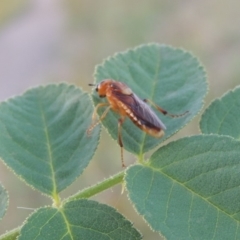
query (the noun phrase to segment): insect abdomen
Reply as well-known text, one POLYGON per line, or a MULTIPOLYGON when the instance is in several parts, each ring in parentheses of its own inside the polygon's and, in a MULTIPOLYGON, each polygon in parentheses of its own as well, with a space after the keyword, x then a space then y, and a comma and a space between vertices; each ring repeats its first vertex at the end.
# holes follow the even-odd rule
POLYGON ((160 123, 156 125, 153 123, 147 122, 142 119, 138 118, 126 105, 122 104, 122 106, 124 109, 126 113, 126 114, 135 125, 148 134, 152 136, 157 138, 161 138, 164 134, 164 130, 160 127, 160 123))

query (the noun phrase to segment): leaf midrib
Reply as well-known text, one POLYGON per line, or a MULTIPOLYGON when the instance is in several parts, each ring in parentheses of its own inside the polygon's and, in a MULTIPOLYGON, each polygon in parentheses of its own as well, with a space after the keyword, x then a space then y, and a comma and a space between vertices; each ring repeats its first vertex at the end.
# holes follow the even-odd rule
POLYGON ((53 185, 52 195, 57 202, 58 200, 58 196, 57 189, 56 178, 53 163, 52 147, 51 145, 49 133, 47 123, 46 117, 43 109, 40 96, 39 97, 39 101, 38 101, 43 125, 46 141, 47 148, 47 152, 49 161, 49 164, 51 172, 52 177, 51 177, 53 185))
MULTIPOLYGON (((155 93, 155 88, 157 81, 158 78, 156 77, 159 75, 160 69, 160 58, 161 60, 160 54, 158 50, 159 55, 158 53, 157 57, 158 55, 158 60, 156 65, 156 69, 154 78, 152 82, 152 84, 153 82, 152 87, 153 85, 152 90, 150 94, 149 97, 150 100, 153 100, 153 97, 155 93)), ((147 134, 143 132, 144 133, 143 138, 142 145, 140 147, 139 156, 143 156, 144 152, 144 148, 143 150, 145 143, 147 134)))
MULTIPOLYGON (((217 132, 219 134, 223 125, 225 122, 224 122, 227 117, 228 117, 230 112, 231 112, 234 107, 235 109, 235 104, 237 100, 238 99, 234 99, 233 97, 233 94, 229 96, 233 98, 233 103, 232 103, 230 108, 227 108, 227 110, 219 123, 218 129, 217 132)), ((221 101, 221 104, 226 105, 226 102, 225 101, 221 101)), ((227 105, 226 107, 228 107, 227 105)))
POLYGON ((67 233, 65 235, 68 233, 69 233, 70 238, 73 240, 74 240, 74 238, 72 234, 71 228, 67 218, 64 212, 64 209, 59 209, 60 212, 66 225, 67 229, 67 233))

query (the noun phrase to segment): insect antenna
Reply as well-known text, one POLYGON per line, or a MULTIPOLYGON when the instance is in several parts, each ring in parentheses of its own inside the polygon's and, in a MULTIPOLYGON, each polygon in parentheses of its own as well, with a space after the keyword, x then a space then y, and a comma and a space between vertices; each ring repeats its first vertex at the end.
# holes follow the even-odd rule
POLYGON ((92 86, 96 86, 96 84, 90 83, 87 85, 92 86))

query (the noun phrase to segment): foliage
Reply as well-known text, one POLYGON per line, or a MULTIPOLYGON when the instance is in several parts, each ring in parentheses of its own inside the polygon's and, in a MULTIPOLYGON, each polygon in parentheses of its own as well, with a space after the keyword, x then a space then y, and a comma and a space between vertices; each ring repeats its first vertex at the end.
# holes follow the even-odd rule
MULTIPOLYGON (((239 239, 239 205, 240 139, 239 117, 240 97, 239 87, 229 92, 220 99, 213 101, 202 116, 200 127, 203 134, 184 138, 171 142, 154 150, 150 158, 146 159, 144 154, 159 145, 178 131, 197 115, 202 108, 207 89, 206 76, 202 66, 194 56, 182 50, 163 45, 151 44, 132 49, 109 58, 96 68, 95 75, 96 84, 107 77, 124 82, 142 99, 147 98, 174 114, 182 113, 188 110, 188 114, 178 118, 160 116, 167 128, 164 138, 156 139, 147 135, 127 119, 123 125, 123 138, 124 148, 136 156, 137 163, 116 175, 81 191, 62 202, 58 194, 80 176, 95 153, 99 140, 100 126, 94 129, 90 137, 85 133, 90 124, 93 107, 89 95, 77 87, 66 84, 42 86, 29 90, 21 96, 16 97, 0 104, 0 156, 6 165, 21 179, 53 200, 53 206, 39 208, 29 216, 23 226, 0 237, 0 239, 136 239, 142 239, 141 235, 131 222, 110 206, 88 199, 92 196, 119 183, 124 183, 129 199, 138 213, 152 229, 168 239, 239 239)), ((102 123, 113 138, 117 140, 117 120, 120 116, 110 111, 102 123)), ((95 105, 102 101, 94 91, 91 96, 95 105)), ((104 111, 99 109, 99 116, 104 111)))

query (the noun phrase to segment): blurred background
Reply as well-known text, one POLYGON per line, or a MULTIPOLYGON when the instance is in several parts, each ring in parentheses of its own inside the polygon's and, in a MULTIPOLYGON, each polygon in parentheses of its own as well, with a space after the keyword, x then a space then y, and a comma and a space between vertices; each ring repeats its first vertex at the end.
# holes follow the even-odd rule
MULTIPOLYGON (((74 0, 63 1, 55 0, 0 0, 0 101, 5 100, 10 97, 21 94, 29 88, 37 85, 63 81, 75 84, 87 91, 91 91, 87 84, 93 82, 94 67, 108 57, 119 51, 123 51, 141 44, 152 42, 162 43, 184 48, 197 56, 205 67, 208 75, 209 85, 209 92, 206 98, 205 108, 214 99, 240 83, 240 16, 239 12, 240 2, 234 0, 210 1, 206 0, 198 1, 182 0, 178 1, 156 0, 141 1, 137 0, 104 0, 100 1, 74 0)), ((50 199, 33 190, 20 180, 0 161, 0 180, 10 194, 10 205, 6 215, 0 223, 0 234, 21 225, 24 219, 30 214, 32 210, 20 209, 18 207, 36 208, 47 205, 52 204, 50 199)), ((120 149, 103 129, 99 147, 94 158, 82 176, 60 195, 64 198, 83 188, 99 181, 122 170, 120 160, 120 149), (110 151, 108 146, 112 146, 110 151)), ((130 220, 142 233, 147 240, 160 239, 158 234, 153 232, 135 212, 127 198, 126 193, 121 194, 121 186, 117 186, 92 198, 116 208, 130 220)), ((199 117, 198 117, 173 138, 177 138, 199 133, 198 128, 199 117)), ((128 166, 136 160, 131 154, 124 152, 126 162, 128 166)))

